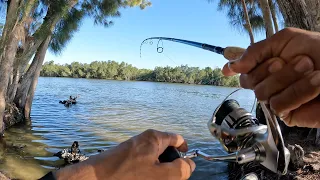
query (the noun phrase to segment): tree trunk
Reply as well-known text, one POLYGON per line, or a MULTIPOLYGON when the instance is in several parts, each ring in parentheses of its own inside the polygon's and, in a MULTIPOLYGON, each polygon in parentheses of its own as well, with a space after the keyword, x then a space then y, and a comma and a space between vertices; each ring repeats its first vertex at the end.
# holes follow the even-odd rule
POLYGON ((30 66, 28 70, 25 74, 25 75, 22 79, 20 84, 17 90, 16 95, 14 99, 14 103, 16 104, 18 108, 23 109, 24 109, 26 102, 27 95, 35 72, 36 72, 38 61, 40 58, 40 54, 39 52, 42 47, 44 43, 45 42, 42 42, 36 53, 30 66))
POLYGON ((307 6, 305 0, 298 0, 300 1, 294 0, 277 0, 280 10, 284 18, 286 26, 289 27, 295 27, 307 30, 312 30, 311 26, 312 22, 311 18, 313 18, 307 14, 309 14, 307 8, 307 6))
POLYGON ((24 23, 30 15, 31 8, 34 4, 36 0, 29 0, 24 3, 25 7, 24 12, 21 16, 18 17, 20 8, 22 8, 18 6, 22 5, 19 0, 14 0, 16 1, 11 1, 9 6, 7 19, 8 21, 8 25, 6 22, 5 27, 4 38, 1 38, 1 42, 0 51, 1 55, 0 64, 0 109, 0 134, 4 130, 2 117, 4 116, 4 112, 6 104, 6 95, 9 81, 11 73, 13 63, 17 52, 18 46, 22 36, 20 32, 23 32, 24 27, 24 23))
POLYGON ((274 3, 273 0, 269 0, 269 5, 271 12, 273 23, 275 31, 276 32, 280 31, 279 30, 278 22, 276 14, 276 8, 274 3))
MULTIPOLYGON (((14 57, 15 57, 18 44, 19 40, 15 35, 16 31, 17 33, 17 28, 15 28, 15 30, 11 33, 9 38, 8 40, 10 43, 5 46, 6 50, 3 52, 2 59, 0 65, 0 112, 0 117, 3 117, 6 103, 6 97, 7 87, 8 85, 11 72, 10 72, 14 57)), ((3 129, 3 122, 1 118, 0 125, 0 130, 3 129)))
POLYGON ((243 6, 245 21, 246 19, 246 25, 245 25, 250 37, 250 43, 253 44, 254 42, 254 37, 252 27, 250 21, 250 19, 248 13, 246 4, 245 0, 241 0, 242 6, 243 6))
POLYGON ((35 70, 33 73, 32 80, 29 87, 26 98, 26 100, 24 108, 24 115, 26 118, 30 118, 30 114, 32 105, 32 100, 33 102, 34 95, 38 81, 38 80, 40 73, 48 47, 51 40, 51 35, 49 35, 46 40, 42 43, 37 52, 35 57, 38 59, 34 59, 37 61, 35 70))
POLYGON ((12 103, 14 99, 17 89, 20 77, 20 70, 19 61, 17 58, 16 61, 14 64, 13 73, 12 71, 13 76, 12 85, 11 83, 8 87, 7 98, 8 103, 12 103))
POLYGON ((274 33, 273 24, 271 16, 271 13, 269 5, 268 0, 259 0, 260 7, 262 12, 265 26, 266 30, 266 36, 267 38, 273 35, 274 33))

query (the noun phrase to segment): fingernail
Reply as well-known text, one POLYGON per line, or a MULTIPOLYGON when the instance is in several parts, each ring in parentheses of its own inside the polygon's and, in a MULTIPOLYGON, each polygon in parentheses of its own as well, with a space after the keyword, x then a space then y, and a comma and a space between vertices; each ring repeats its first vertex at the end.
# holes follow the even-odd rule
POLYGON ((274 73, 282 69, 283 67, 282 63, 278 62, 280 61, 276 61, 274 62, 269 66, 268 70, 270 73, 274 73))
POLYGON ((229 69, 233 71, 234 69, 232 67, 233 65, 234 67, 235 63, 236 65, 239 60, 232 60, 234 61, 229 61, 228 65, 229 69))
POLYGON ((310 81, 311 85, 315 86, 319 86, 320 84, 320 72, 317 72, 311 79, 310 81))
POLYGON ((305 57, 303 58, 295 65, 294 70, 301 73, 304 72, 305 72, 312 69, 313 67, 313 63, 310 58, 305 57))

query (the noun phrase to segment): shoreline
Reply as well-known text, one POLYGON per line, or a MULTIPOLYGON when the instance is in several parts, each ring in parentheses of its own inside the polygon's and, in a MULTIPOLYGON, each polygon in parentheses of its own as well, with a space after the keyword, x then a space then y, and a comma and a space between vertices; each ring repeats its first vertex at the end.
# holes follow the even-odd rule
POLYGON ((42 78, 56 78, 73 79, 77 79, 94 80, 104 80, 111 81, 128 82, 144 82, 159 83, 172 84, 189 85, 206 86, 222 87, 231 88, 241 88, 239 84, 239 86, 228 86, 220 85, 204 84, 186 83, 174 82, 156 81, 138 80, 126 80, 108 79, 91 78, 67 77, 49 76, 39 76, 42 78))

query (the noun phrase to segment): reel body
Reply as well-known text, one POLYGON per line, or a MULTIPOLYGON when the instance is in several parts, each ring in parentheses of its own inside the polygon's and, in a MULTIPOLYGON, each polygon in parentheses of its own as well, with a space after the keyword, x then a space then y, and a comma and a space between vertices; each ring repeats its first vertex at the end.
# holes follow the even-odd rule
MULTIPOLYGON (((209 155, 199 150, 192 150, 185 154, 177 152, 174 148, 169 148, 163 153, 167 156, 175 157, 192 158, 200 157, 209 161, 219 161, 232 162, 240 164, 256 161, 268 169, 275 173, 285 175, 287 171, 290 159, 290 153, 284 145, 284 143, 279 125, 275 116, 271 112, 269 108, 264 103, 260 103, 265 119, 261 120, 267 124, 261 124, 258 119, 245 109, 241 107, 239 103, 233 99, 226 100, 230 97, 229 96, 238 91, 238 89, 225 98, 223 102, 218 106, 213 114, 212 118, 208 121, 207 125, 210 132, 214 137, 218 139, 223 147, 229 154, 222 156, 209 155)), ((160 162, 169 162, 164 160, 163 156, 161 156, 160 162)))

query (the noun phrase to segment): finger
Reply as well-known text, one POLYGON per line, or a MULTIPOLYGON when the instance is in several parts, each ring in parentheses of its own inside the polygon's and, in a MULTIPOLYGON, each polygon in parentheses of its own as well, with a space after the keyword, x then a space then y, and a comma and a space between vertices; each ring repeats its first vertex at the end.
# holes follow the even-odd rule
POLYGON ((258 66, 254 69, 248 74, 242 74, 240 78, 240 84, 241 84, 243 88, 250 89, 252 89, 259 83, 271 74, 274 73, 275 73, 282 69, 285 63, 285 61, 280 58, 276 57, 274 58, 272 58, 264 62, 260 65, 258 66))
POLYGON ((190 159, 184 159, 180 158, 170 163, 162 163, 157 165, 162 171, 164 176, 167 176, 167 178, 164 177, 164 179, 178 179, 185 180, 190 178, 192 174, 196 167, 196 164, 190 159))
POLYGON ((261 63, 273 57, 280 57, 281 52, 286 46, 289 41, 301 30, 294 28, 285 28, 271 37, 267 39, 251 45, 243 55, 240 60, 230 62, 229 65, 230 69, 234 72, 241 73, 248 73, 253 69, 254 69, 256 65, 261 63))
MULTIPOLYGON (((276 114, 283 118, 283 114, 289 114, 289 112, 294 110, 298 108, 304 104, 314 99, 319 95, 320 91, 320 71, 315 71, 310 74, 306 76, 306 77, 291 85, 280 93, 271 97, 269 102, 272 109, 276 114), (317 84, 313 81, 317 81, 318 80, 317 84)), ((292 119, 288 118, 287 117, 287 121, 292 119)))
POLYGON ((283 117, 282 118, 286 125, 291 127, 296 126, 301 127, 316 128, 320 128, 320 123, 319 114, 318 112, 320 108, 320 99, 318 98, 315 99, 307 103, 302 105, 302 106, 283 117))
POLYGON ((187 143, 182 136, 177 134, 166 132, 167 133, 162 133, 160 138, 162 139, 162 146, 161 144, 160 149, 161 155, 163 152, 168 146, 172 146, 178 149, 178 150, 182 152, 186 152, 188 151, 188 147, 187 143), (163 147, 163 151, 161 153, 161 151, 163 147))
POLYGON ((293 83, 305 76, 306 73, 312 71, 314 67, 312 61, 309 57, 305 56, 297 56, 293 61, 288 64, 281 70, 277 72, 272 74, 264 80, 255 86, 254 89, 256 95, 258 100, 264 101, 269 100, 270 97, 275 94, 285 89, 291 85, 293 83))
POLYGON ((168 146, 172 146, 179 149, 180 151, 185 152, 188 150, 188 147, 186 142, 182 136, 177 134, 165 132, 161 132, 156 130, 154 130, 151 129, 144 132, 143 136, 147 137, 149 140, 151 139, 153 145, 158 149, 157 156, 161 155, 168 146))
POLYGON ((229 64, 225 64, 223 68, 222 67, 222 72, 224 76, 232 76, 237 74, 239 74, 234 72, 229 68, 229 64))

